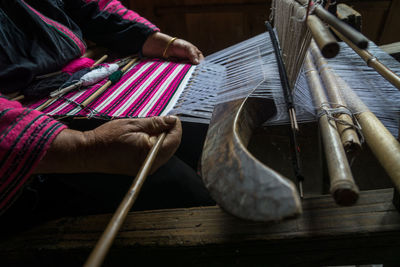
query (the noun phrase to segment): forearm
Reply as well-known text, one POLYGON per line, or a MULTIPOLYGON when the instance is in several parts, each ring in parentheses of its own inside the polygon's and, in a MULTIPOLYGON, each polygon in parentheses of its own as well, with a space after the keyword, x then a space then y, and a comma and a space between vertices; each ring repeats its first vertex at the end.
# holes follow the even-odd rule
POLYGON ((88 149, 86 145, 86 138, 83 132, 67 129, 63 129, 53 141, 46 153, 35 169, 33 173, 76 173, 94 171, 92 166, 89 165, 87 159, 88 149))

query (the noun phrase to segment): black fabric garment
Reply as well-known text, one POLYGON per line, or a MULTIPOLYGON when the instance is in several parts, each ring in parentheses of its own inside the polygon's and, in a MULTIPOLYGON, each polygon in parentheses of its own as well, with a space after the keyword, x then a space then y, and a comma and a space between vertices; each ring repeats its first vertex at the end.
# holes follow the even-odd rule
MULTIPOLYGON (((97 44, 126 55, 136 53, 141 49, 148 36, 158 30, 155 26, 151 27, 137 21, 132 21, 122 18, 118 14, 99 11, 99 6, 97 2, 89 2, 82 0, 64 0, 64 9, 68 14, 79 26, 82 31, 84 36, 97 44)), ((39 2, 43 0, 35 0, 39 2)))
MULTIPOLYGON (((0 87, 1 93, 10 93, 18 91, 26 86, 38 75, 58 70, 68 62, 76 57, 80 56, 80 51, 76 45, 68 38, 58 33, 58 31, 48 25, 42 20, 20 0, 2 0, 0 3, 0 87)), ((77 26, 74 26, 77 36, 81 35, 77 26)))
POLYGON ((0 92, 6 94, 20 91, 30 83, 37 76, 59 70, 71 60, 82 55, 85 49, 83 37, 103 46, 114 50, 123 55, 139 52, 147 37, 158 29, 139 22, 124 19, 117 14, 100 11, 98 1, 88 2, 81 0, 0 0, 0 92), (72 33, 73 38, 49 23, 47 19, 54 21, 72 33))

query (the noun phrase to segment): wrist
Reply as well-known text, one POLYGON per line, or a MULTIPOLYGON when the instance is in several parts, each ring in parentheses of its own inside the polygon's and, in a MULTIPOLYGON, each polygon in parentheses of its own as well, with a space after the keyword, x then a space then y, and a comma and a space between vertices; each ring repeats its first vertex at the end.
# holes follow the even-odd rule
POLYGON ((176 37, 174 37, 170 39, 166 45, 163 52, 162 56, 165 60, 166 59, 169 57, 168 54, 169 49, 173 42, 179 38, 176 37))
POLYGON ((46 153, 35 169, 34 173, 73 173, 82 172, 86 169, 88 155, 87 154, 87 140, 82 132, 69 129, 65 129, 59 133, 57 137, 53 141, 46 153))
POLYGON ((159 32, 155 32, 154 34, 150 35, 143 45, 142 50, 143 55, 149 57, 161 57, 163 54, 166 47, 168 43, 171 39, 172 37, 166 34, 159 32))

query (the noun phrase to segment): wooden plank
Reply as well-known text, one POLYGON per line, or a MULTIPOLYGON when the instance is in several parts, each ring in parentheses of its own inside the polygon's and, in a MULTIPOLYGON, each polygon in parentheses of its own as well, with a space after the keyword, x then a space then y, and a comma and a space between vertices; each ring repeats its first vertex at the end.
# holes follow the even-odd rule
POLYGON ((393 57, 400 62, 400 42, 397 42, 393 43, 380 46, 381 49, 392 56, 393 57))
POLYGON ((400 212, 400 196, 399 191, 395 190, 393 199, 393 203, 395 207, 396 207, 399 212, 400 212))
POLYGON ((356 30, 361 31, 361 25, 362 21, 361 14, 345 4, 338 4, 337 7, 337 15, 339 19, 345 22, 355 28, 356 30))
MULTIPOLYGON (((135 212, 130 214, 117 239, 109 256, 106 261, 106 265, 114 266, 120 264, 139 263, 186 266, 190 265, 225 266, 229 264, 252 266, 262 264, 269 264, 273 266, 295 264, 299 266, 313 266, 324 264, 400 263, 400 215, 392 204, 393 189, 387 189, 362 192, 358 203, 352 207, 337 207, 329 195, 303 200, 304 215, 299 218, 276 224, 257 223, 238 219, 226 213, 218 207, 213 207, 135 212)), ((100 215, 75 218, 66 218, 53 221, 19 235, 0 242, 0 254, 2 265, 33 264, 67 266, 82 264, 103 230, 111 215, 100 215)))
POLYGON ((387 53, 393 55, 391 54, 396 54, 400 53, 400 42, 394 42, 396 43, 392 43, 380 46, 381 49, 387 53))

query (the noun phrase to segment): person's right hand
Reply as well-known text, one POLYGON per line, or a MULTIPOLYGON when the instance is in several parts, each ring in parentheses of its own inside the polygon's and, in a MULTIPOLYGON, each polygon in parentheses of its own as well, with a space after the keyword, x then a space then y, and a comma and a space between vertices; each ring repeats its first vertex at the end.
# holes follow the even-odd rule
POLYGON ((131 174, 136 174, 150 150, 156 142, 158 136, 163 132, 167 133, 166 137, 157 156, 152 168, 152 173, 166 162, 176 151, 180 143, 182 133, 181 124, 178 118, 174 116, 168 116, 166 117, 155 117, 143 119, 123 119, 111 121, 91 131, 84 132, 88 146, 92 151, 93 157, 100 154, 97 164, 102 164, 102 172, 108 173, 131 174))
POLYGON ((44 157, 35 170, 35 173, 65 173, 92 172, 116 174, 135 175, 138 171, 148 153, 156 141, 158 136, 163 132, 167 133, 166 137, 155 161, 152 168, 152 173, 166 162, 176 151, 180 143, 182 132, 180 120, 177 117, 171 116, 165 117, 156 117, 141 119, 121 119, 108 122, 90 131, 83 132, 66 129, 62 131, 55 139, 44 157))

